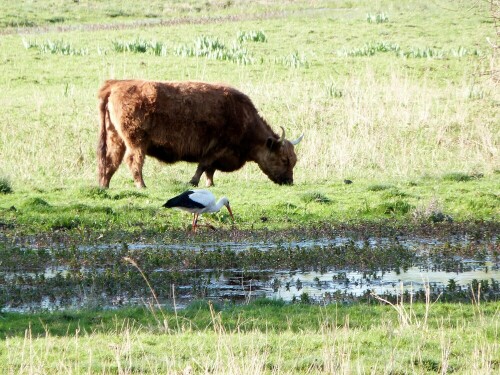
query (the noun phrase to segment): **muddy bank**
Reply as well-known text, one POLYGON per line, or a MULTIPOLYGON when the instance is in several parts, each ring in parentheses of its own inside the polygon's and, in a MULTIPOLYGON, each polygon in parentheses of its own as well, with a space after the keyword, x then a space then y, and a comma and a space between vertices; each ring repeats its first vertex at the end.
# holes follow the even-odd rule
POLYGON ((132 228, 128 230, 122 230, 115 228, 105 231, 96 231, 91 228, 79 228, 68 230, 64 229, 41 233, 34 233, 28 228, 20 226, 4 225, 0 222, 0 243, 7 242, 14 246, 34 246, 49 247, 53 245, 72 246, 117 243, 141 243, 154 244, 171 243, 192 244, 212 242, 259 242, 276 243, 307 239, 345 237, 360 240, 371 238, 379 238, 416 237, 440 240, 465 238, 472 239, 493 240, 498 238, 500 234, 500 221, 488 221, 446 222, 438 223, 382 220, 376 221, 344 223, 318 222, 303 226, 279 230, 252 230, 239 228, 210 230, 205 228, 194 235, 188 230, 174 230, 162 232, 155 231, 148 228, 132 228))

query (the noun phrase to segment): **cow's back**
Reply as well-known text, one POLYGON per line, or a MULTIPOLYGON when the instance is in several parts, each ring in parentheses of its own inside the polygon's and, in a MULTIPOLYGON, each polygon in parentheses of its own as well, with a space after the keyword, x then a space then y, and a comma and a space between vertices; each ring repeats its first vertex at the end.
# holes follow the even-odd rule
POLYGON ((169 162, 180 160, 195 161, 208 154, 226 147, 241 147, 242 140, 255 124, 258 117, 257 111, 248 96, 227 85, 191 81, 185 82, 126 80, 109 80, 102 86, 99 96, 108 97, 112 120, 122 135, 129 138, 129 144, 145 147, 147 153, 169 162), (161 155, 157 154, 161 149, 161 155))

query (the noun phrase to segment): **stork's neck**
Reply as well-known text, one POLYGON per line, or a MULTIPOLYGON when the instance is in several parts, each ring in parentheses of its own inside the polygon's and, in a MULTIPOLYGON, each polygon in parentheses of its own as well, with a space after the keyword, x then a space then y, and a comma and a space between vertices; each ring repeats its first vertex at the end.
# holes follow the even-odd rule
POLYGON ((211 207, 210 206, 209 212, 215 212, 219 211, 222 207, 228 203, 228 199, 225 197, 221 197, 216 204, 211 207))

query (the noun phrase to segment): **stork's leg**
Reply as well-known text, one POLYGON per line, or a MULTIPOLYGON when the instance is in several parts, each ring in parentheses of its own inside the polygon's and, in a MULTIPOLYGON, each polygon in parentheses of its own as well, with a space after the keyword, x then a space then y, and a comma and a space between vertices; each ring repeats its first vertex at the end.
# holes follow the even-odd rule
MULTIPOLYGON (((196 229, 197 228, 201 226, 204 226, 209 228, 215 231, 216 231, 216 228, 208 222, 206 220, 208 219, 206 219, 203 224, 198 224, 200 225, 196 224, 196 229)), ((197 224, 198 219, 198 216, 196 221, 197 224)), ((198 215, 199 217, 199 214, 198 215)))
POLYGON ((193 217, 193 220, 192 229, 195 233, 196 231, 198 218, 199 214, 197 213, 195 213, 193 217))

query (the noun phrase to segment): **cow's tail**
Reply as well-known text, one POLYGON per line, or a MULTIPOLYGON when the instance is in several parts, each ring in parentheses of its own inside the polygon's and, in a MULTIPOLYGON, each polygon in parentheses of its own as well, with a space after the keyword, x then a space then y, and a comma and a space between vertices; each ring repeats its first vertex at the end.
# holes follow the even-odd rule
POLYGON ((110 94, 108 90, 101 90, 99 94, 99 102, 98 106, 99 114, 99 131, 97 151, 98 169, 99 184, 101 188, 107 188, 110 181, 106 181, 107 159, 107 121, 109 121, 109 115, 107 106, 108 102, 109 94, 110 94))

